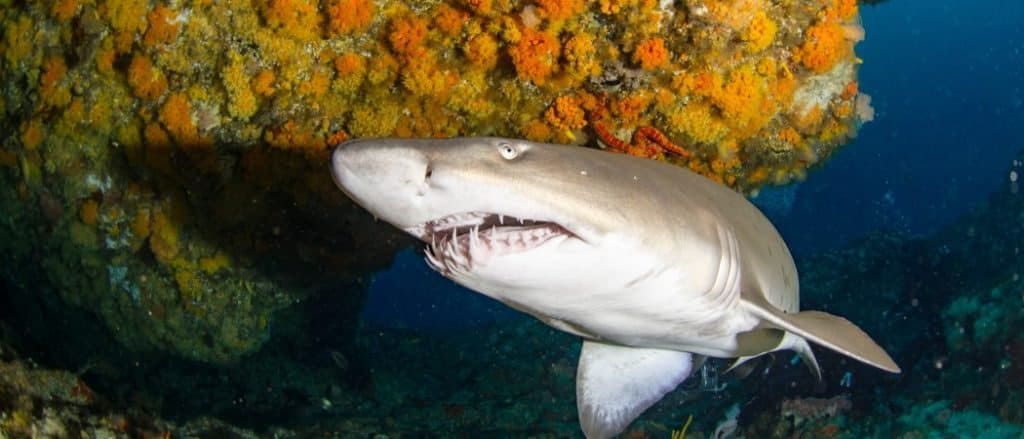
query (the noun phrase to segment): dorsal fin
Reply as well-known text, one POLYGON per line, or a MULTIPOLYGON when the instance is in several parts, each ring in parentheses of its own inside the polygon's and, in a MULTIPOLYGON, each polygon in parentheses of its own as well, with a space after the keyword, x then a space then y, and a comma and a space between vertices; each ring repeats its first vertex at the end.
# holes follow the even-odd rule
MULTIPOLYGON (((791 314, 785 313, 773 306, 760 294, 743 294, 741 301, 751 313, 771 324, 805 339, 867 364, 889 372, 897 373, 901 371, 899 367, 885 351, 857 326, 844 318, 819 311, 804 311, 791 314)), ((791 345, 799 352, 799 343, 791 345)))

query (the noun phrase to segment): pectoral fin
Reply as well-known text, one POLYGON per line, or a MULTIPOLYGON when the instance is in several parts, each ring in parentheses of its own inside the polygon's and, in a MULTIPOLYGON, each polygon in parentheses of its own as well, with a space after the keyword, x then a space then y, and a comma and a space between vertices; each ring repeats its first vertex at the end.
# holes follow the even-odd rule
POLYGON ((581 427, 587 439, 601 439, 611 437, 621 432, 638 416, 685 380, 693 368, 693 355, 689 353, 655 349, 631 348, 584 340, 577 371, 577 403, 581 427))
POLYGON ((844 318, 819 311, 804 311, 790 314, 785 313, 771 305, 759 294, 744 294, 742 300, 750 312, 763 320, 788 332, 872 366, 894 373, 900 373, 900 368, 883 349, 858 327, 844 318))

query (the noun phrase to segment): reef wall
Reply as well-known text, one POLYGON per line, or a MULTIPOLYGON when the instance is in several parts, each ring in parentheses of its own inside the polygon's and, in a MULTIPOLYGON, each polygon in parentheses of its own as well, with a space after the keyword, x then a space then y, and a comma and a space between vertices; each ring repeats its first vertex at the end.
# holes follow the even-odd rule
POLYGON ((744 191, 800 177, 853 136, 859 123, 870 119, 869 99, 858 92, 854 46, 863 36, 855 0, 679 0, 479 0, 427 1, 359 0, 153 1, 143 0, 15 2, 0 0, 3 35, 0 41, 0 180, 0 207, 6 215, 0 227, 3 275, 16 280, 34 272, 47 283, 22 285, 27 290, 56 291, 65 301, 94 311, 126 346, 161 350, 204 361, 228 362, 261 346, 275 312, 335 281, 344 282, 386 264, 404 240, 356 209, 333 187, 324 166, 330 148, 347 137, 513 135, 539 141, 595 145, 672 162, 744 191))

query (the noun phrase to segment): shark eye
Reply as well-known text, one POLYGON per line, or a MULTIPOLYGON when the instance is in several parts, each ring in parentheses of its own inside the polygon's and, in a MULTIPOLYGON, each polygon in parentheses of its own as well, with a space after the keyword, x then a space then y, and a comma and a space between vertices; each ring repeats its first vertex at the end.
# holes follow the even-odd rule
POLYGON ((503 142, 499 144, 499 151, 503 158, 507 160, 511 160, 515 159, 519 155, 519 151, 516 147, 511 144, 503 142))

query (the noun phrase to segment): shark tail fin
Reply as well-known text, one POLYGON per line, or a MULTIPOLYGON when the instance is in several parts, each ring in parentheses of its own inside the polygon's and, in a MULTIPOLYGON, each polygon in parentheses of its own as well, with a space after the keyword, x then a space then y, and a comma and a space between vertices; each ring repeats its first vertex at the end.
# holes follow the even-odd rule
MULTIPOLYGON (((897 373, 901 372, 899 367, 886 352, 863 331, 845 318, 818 311, 804 311, 790 314, 785 313, 771 305, 760 294, 753 297, 744 296, 743 301, 751 312, 769 323, 797 336, 867 364, 889 372, 897 373)), ((792 336, 788 333, 781 344, 790 344, 789 348, 796 350, 807 361, 807 357, 801 350, 810 350, 804 341, 800 347, 800 342, 793 339, 786 341, 792 336)))

